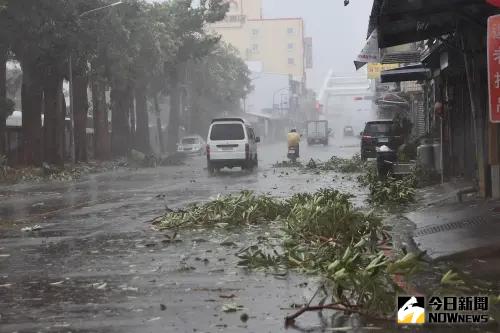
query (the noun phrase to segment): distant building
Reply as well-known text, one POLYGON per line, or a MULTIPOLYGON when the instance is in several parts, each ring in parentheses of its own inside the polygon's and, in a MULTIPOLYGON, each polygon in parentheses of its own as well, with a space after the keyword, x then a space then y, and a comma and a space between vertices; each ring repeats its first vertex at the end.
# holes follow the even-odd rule
MULTIPOLYGON (((222 40, 235 47, 245 61, 262 63, 262 72, 285 75, 292 75, 294 80, 301 82, 305 81, 306 58, 304 40, 304 22, 302 18, 262 18, 262 0, 230 0, 230 10, 224 20, 212 25, 211 29, 222 36, 222 40)), ((309 40, 308 45, 312 46, 313 41, 309 40)))
POLYGON ((252 74, 252 83, 254 90, 243 103, 242 109, 247 112, 253 112, 262 113, 264 109, 273 109, 276 113, 287 114, 291 104, 295 106, 291 109, 298 109, 293 102, 306 89, 306 70, 312 66, 312 38, 305 39, 304 22, 302 18, 263 18, 262 13, 262 0, 229 0, 230 9, 224 20, 210 26, 211 30, 221 35, 223 41, 237 49, 241 57, 247 64, 252 74))

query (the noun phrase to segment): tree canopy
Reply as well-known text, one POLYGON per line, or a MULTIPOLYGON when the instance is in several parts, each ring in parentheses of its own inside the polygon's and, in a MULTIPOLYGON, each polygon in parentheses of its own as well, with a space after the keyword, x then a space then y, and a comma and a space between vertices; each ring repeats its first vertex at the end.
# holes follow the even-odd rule
MULTIPOLYGON (((0 0, 0 52, 10 55, 20 63, 23 72, 22 97, 24 143, 29 146, 25 162, 35 164, 48 157, 33 150, 39 150, 42 126, 37 116, 44 112, 46 120, 43 126, 64 132, 64 106, 58 102, 62 93, 62 81, 69 78, 69 69, 71 64, 74 82, 75 131, 84 135, 75 135, 77 145, 84 148, 87 104, 87 87, 92 86, 93 112, 96 141, 109 139, 109 132, 118 139, 115 143, 127 142, 126 147, 120 147, 119 154, 125 153, 134 146, 135 133, 142 137, 142 146, 145 146, 148 108, 147 99, 163 94, 172 97, 169 127, 181 126, 176 116, 178 87, 188 85, 195 103, 212 104, 220 107, 238 109, 240 100, 251 90, 247 67, 234 50, 220 42, 220 37, 209 32, 207 25, 223 19, 228 9, 228 3, 223 0, 201 0, 197 4, 192 0, 176 0, 151 3, 141 0, 128 0, 117 6, 105 7, 115 1, 109 0, 0 0), (105 91, 111 90, 112 132, 107 129, 107 112, 105 91), (181 69, 203 79, 186 81, 186 77, 179 74, 181 69)), ((64 137, 57 133, 51 140, 43 140, 45 146, 55 144, 64 137)), ((54 160, 60 160, 61 151, 46 147, 45 151, 53 152, 54 160)), ((204 106, 197 111, 204 109, 208 116, 210 107, 204 106)))

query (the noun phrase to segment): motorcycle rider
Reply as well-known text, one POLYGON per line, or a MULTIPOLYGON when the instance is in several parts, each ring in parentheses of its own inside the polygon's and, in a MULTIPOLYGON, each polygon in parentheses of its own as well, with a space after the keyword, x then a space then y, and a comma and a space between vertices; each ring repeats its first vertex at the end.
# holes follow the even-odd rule
POLYGON ((289 149, 293 147, 295 148, 297 158, 299 155, 299 145, 301 136, 299 134, 295 128, 292 128, 288 134, 287 136, 288 146, 289 149))

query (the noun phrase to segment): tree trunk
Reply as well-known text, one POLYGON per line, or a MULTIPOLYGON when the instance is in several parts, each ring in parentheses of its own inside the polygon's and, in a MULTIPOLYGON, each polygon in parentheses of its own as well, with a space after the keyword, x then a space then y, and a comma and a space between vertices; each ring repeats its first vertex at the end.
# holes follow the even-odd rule
POLYGON ((42 89, 40 81, 36 74, 35 68, 37 67, 30 64, 23 66, 22 103, 22 130, 23 140, 24 162, 28 165, 40 166, 42 159, 41 152, 42 130, 41 116, 42 100, 42 89))
POLYGON ((71 155, 71 150, 69 146, 70 142, 70 138, 68 137, 69 131, 68 125, 70 125, 66 122, 66 118, 69 114, 68 109, 69 109, 64 96, 64 95, 63 91, 60 97, 60 101, 62 106, 62 119, 61 119, 63 126, 63 130, 61 134, 62 136, 62 145, 64 160, 66 161, 71 160, 72 156, 71 155))
POLYGON ((171 153, 175 152, 177 147, 177 143, 179 139, 180 111, 180 85, 177 77, 172 77, 172 80, 170 94, 170 110, 168 127, 167 134, 167 152, 171 153))
POLYGON ((203 121, 202 117, 200 117, 199 107, 198 106, 196 101, 193 101, 193 102, 190 109, 189 116, 189 132, 194 134, 195 133, 202 135, 204 134, 200 131, 200 126, 202 125, 203 121))
POLYGON ((110 158, 110 141, 108 117, 108 107, 107 107, 105 90, 106 86, 104 80, 96 75, 92 78, 91 85, 92 93, 93 111, 94 133, 94 150, 95 158, 99 160, 106 160, 110 158))
POLYGON ((136 119, 134 95, 134 91, 131 87, 128 93, 128 98, 129 108, 128 106, 129 114, 130 134, 130 142, 131 144, 135 143, 136 127, 136 119))
POLYGON ((74 95, 73 99, 75 104, 73 109, 74 115, 74 127, 75 161, 78 162, 88 162, 87 139, 86 131, 87 127, 88 103, 88 96, 87 94, 88 82, 86 75, 74 75, 74 89, 73 87, 74 95))
POLYGON ((154 99, 155 108, 157 119, 157 125, 158 137, 159 141, 160 153, 164 153, 165 152, 165 148, 164 143, 162 126, 161 119, 161 111, 159 105, 158 98, 157 94, 155 94, 154 99))
POLYGON ((6 110, 1 110, 2 106, 1 105, 2 101, 6 101, 6 69, 7 55, 7 51, 4 47, 0 46, 0 155, 5 155, 7 151, 5 146, 6 144, 5 140, 6 136, 6 117, 7 119, 6 110))
POLYGON ((128 89, 113 88, 111 92, 112 123, 112 138, 111 136, 112 152, 113 156, 118 157, 127 156, 130 146, 129 108, 128 89))
POLYGON ((44 117, 43 130, 44 136, 43 140, 44 148, 44 159, 46 162, 60 166, 64 166, 64 132, 65 128, 64 123, 65 114, 63 111, 62 98, 62 77, 60 77, 58 73, 54 73, 44 79, 43 97, 44 101, 44 117))
POLYGON ((135 147, 140 151, 146 153, 150 153, 149 123, 147 105, 146 89, 142 86, 135 89, 136 113, 136 124, 135 143, 135 147))

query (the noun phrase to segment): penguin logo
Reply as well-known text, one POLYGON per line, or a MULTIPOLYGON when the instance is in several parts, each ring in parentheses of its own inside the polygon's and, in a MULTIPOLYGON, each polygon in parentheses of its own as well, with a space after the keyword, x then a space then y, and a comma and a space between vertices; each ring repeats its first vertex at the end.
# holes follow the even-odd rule
POLYGON ((407 297, 399 296, 398 299, 398 303, 397 324, 425 324, 425 297, 414 297, 416 296, 407 297))

